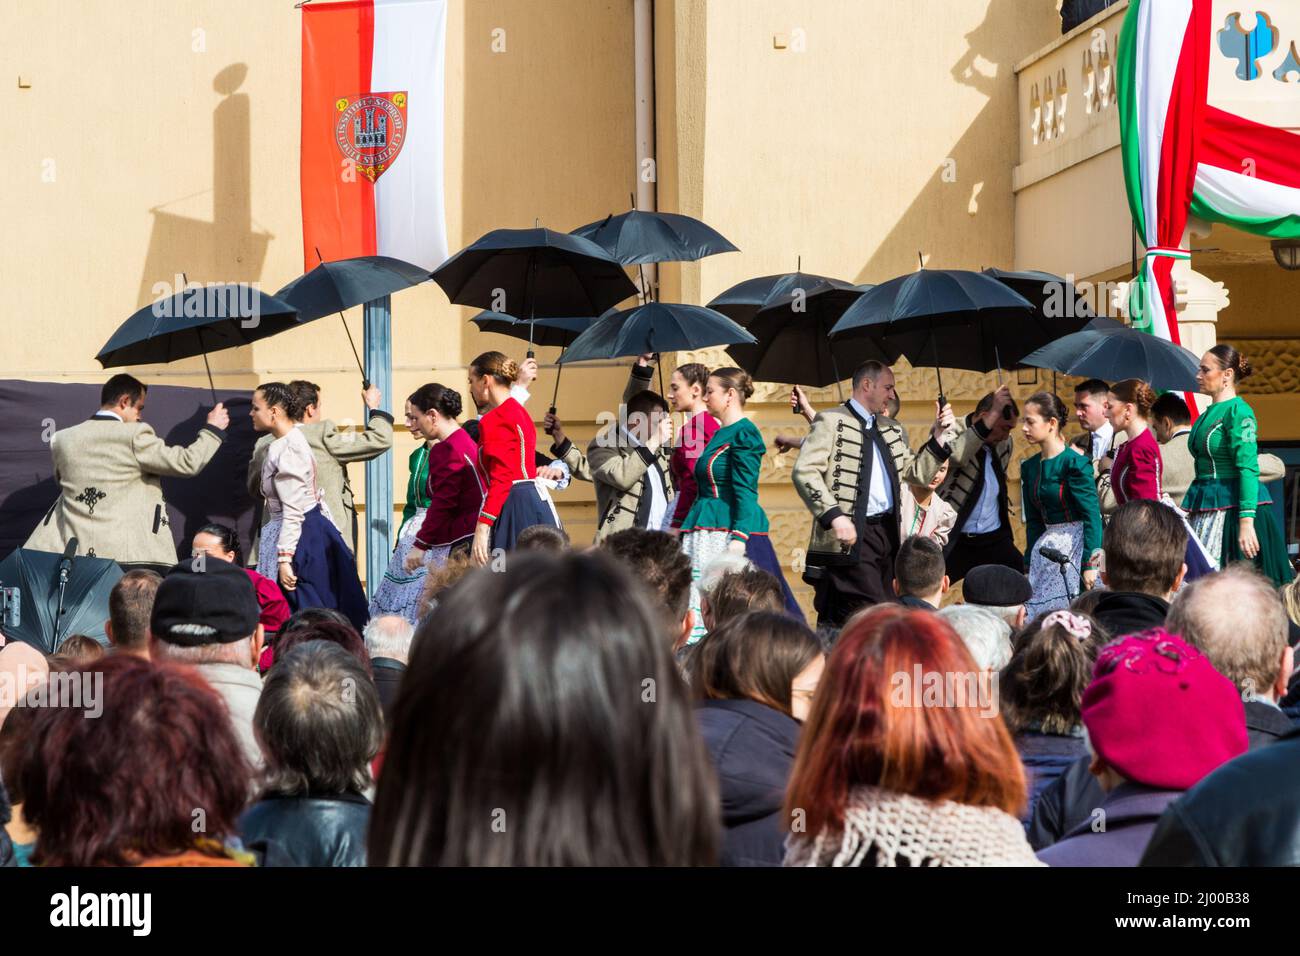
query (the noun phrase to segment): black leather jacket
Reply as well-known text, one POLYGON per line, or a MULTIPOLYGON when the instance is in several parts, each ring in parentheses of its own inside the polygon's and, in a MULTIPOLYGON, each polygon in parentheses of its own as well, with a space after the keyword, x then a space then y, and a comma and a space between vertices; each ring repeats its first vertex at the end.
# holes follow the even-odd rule
POLYGON ((366 842, 371 809, 371 803, 357 793, 327 796, 266 796, 244 813, 240 821, 240 834, 245 847, 258 855, 260 865, 269 867, 288 866, 337 867, 366 865, 366 842))
POLYGON ((1172 804, 1161 818, 1141 860, 1141 866, 1296 866, 1300 859, 1300 731, 1293 731, 1269 746, 1254 750, 1221 766, 1172 804))

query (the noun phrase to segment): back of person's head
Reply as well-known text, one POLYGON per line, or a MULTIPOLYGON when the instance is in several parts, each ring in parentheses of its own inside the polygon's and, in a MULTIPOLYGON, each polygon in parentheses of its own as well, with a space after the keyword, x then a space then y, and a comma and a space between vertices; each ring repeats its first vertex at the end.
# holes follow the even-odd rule
POLYGON ((371 618, 364 628, 362 635, 366 650, 371 659, 380 658, 392 659, 404 662, 408 659, 415 627, 405 618, 397 615, 383 615, 371 618))
POLYGON ((311 406, 319 404, 321 388, 317 384, 304 380, 294 380, 287 383, 289 389, 294 393, 299 410, 299 416, 311 406))
POLYGON ((295 612, 284 622, 279 631, 281 635, 302 627, 309 627, 319 623, 333 623, 351 627, 351 622, 344 614, 336 609, 320 607, 306 607, 295 612))
POLYGON ((1081 725, 1080 707, 1083 692, 1090 680, 1097 653, 1110 637, 1091 616, 1068 610, 1058 610, 1036 617, 1015 637, 1012 658, 1002 670, 999 684, 1003 717, 1014 734, 1034 729, 1046 734, 1069 734, 1081 725))
POLYGON ((660 394, 648 389, 635 394, 626 402, 626 409, 629 419, 634 415, 649 417, 656 411, 666 413, 670 410, 667 402, 660 394))
POLYGON ((984 671, 1000 671, 1010 660, 1012 653, 1011 637, 1012 631, 1011 625, 992 609, 970 604, 957 604, 941 608, 938 613, 959 636, 980 669, 984 671))
POLYGON ((919 598, 932 595, 943 588, 946 575, 943 548, 931 538, 920 536, 910 536, 902 542, 895 560, 895 576, 900 594, 919 598))
POLYGON ((1281 588, 1279 592, 1287 616, 1292 623, 1300 627, 1300 578, 1296 578, 1281 588))
POLYGON ((617 559, 640 581, 648 587, 657 600, 658 616, 666 630, 670 648, 679 642, 685 629, 685 620, 690 610, 691 562, 682 550, 678 539, 665 532, 631 528, 614 533, 601 541, 600 548, 617 559))
POLYGON ((396 701, 369 836, 369 858, 374 865, 707 865, 715 862, 719 838, 717 785, 690 704, 647 591, 615 559, 600 549, 582 554, 513 556, 502 573, 477 569, 446 594, 418 629, 411 661, 396 701))
POLYGON ((1124 780, 1160 790, 1186 790, 1222 764, 1246 751, 1248 742, 1242 696, 1229 680, 1216 670, 1209 656, 1161 628, 1119 638, 1100 650, 1092 679, 1082 697, 1081 712, 1095 766, 1098 761, 1124 780))
POLYGON ((107 633, 112 644, 121 650, 136 651, 146 648, 149 640, 149 625, 155 597, 163 578, 157 572, 145 569, 127 571, 114 585, 109 596, 109 615, 107 633))
POLYGON ((189 668, 122 655, 108 657, 98 664, 100 714, 94 719, 78 707, 37 707, 24 747, 18 776, 26 821, 40 833, 32 859, 38 866, 128 866, 145 858, 174 855, 195 848, 204 840, 220 842, 235 833, 236 820, 250 793, 251 773, 223 702, 198 673, 189 668), (203 810, 203 829, 195 828, 195 808, 203 810))
POLYGON ((1278 681, 1289 649, 1287 619, 1280 597, 1269 581, 1248 565, 1236 563, 1217 573, 1198 578, 1184 586, 1173 601, 1166 619, 1166 630, 1179 636, 1206 655, 1217 670, 1244 692, 1265 697, 1278 681))
POLYGON ((724 391, 736 390, 742 408, 753 395, 755 390, 751 376, 743 370, 736 367, 727 366, 714 369, 710 374, 710 378, 716 380, 724 391))
POLYGON ((937 614, 880 604, 849 619, 833 648, 801 737, 787 795, 786 814, 805 811, 806 839, 844 828, 844 809, 854 788, 867 786, 934 801, 946 800, 1018 814, 1026 801, 1025 773, 1004 722, 989 715, 998 702, 981 699, 980 685, 987 684, 959 636, 937 614), (925 706, 924 686, 907 686, 919 674, 937 675, 953 693, 943 695, 946 706, 925 706))
POLYGON ((784 607, 784 598, 780 583, 771 573, 751 565, 738 570, 726 573, 717 578, 703 594, 705 625, 710 629, 718 628, 737 617, 751 611, 781 611, 784 607))
POLYGON ((1144 420, 1149 420, 1157 398, 1156 392, 1145 380, 1131 378, 1117 382, 1111 386, 1110 391, 1121 403, 1134 404, 1138 417, 1144 420))
POLYGON ((138 405, 141 400, 145 398, 147 391, 147 386, 135 377, 124 373, 119 373, 111 376, 101 389, 101 408, 111 407, 118 404, 122 399, 126 399, 129 405, 138 405))
MULTIPOLYGON (((429 613, 445 593, 458 583, 471 571, 475 568, 471 555, 467 552, 453 551, 441 568, 430 568, 426 575, 425 585, 420 599, 421 617, 429 613)), ((530 528, 521 533, 521 538, 534 529, 530 528)), ((547 550, 533 547, 533 550, 547 550)), ((515 550, 519 550, 517 541, 515 550)))
POLYGON ((307 641, 282 654, 265 679, 253 719, 254 731, 266 760, 266 792, 286 795, 362 793, 371 784, 370 763, 381 747, 383 722, 378 693, 373 681, 357 659, 340 646, 326 641, 307 641))
POLYGON ((260 609, 252 582, 244 570, 221 558, 207 557, 201 561, 186 558, 171 569, 156 590, 150 617, 150 657, 195 665, 229 663, 251 668, 261 642, 260 609))
MULTIPOLYGON (((975 416, 981 416, 991 410, 996 397, 996 392, 988 392, 978 401, 974 411, 975 416)), ((1013 397, 1010 404, 1011 416, 1014 418, 1019 416, 1019 407, 1013 397)))
POLYGON ((888 366, 877 360, 866 360, 853 371, 851 378, 852 390, 857 391, 865 381, 875 382, 881 374, 887 370, 888 366))
POLYGON ((1152 407, 1150 417, 1153 422, 1166 422, 1170 429, 1191 424, 1191 415, 1185 399, 1179 393, 1171 392, 1166 392, 1157 397, 1152 407))
POLYGON ((1095 610, 1104 598, 1112 592, 1104 588, 1094 588, 1081 592, 1070 604, 1069 609, 1079 613, 1094 616, 1095 610))
POLYGON ((976 566, 968 571, 963 582, 963 599, 967 604, 980 606, 990 611, 1006 622, 1014 630, 1024 625, 1025 605, 1032 596, 1032 588, 1027 575, 1007 566, 992 564, 976 566))
POLYGON ((326 641, 337 645, 354 657, 369 676, 373 676, 370 655, 361 636, 350 623, 339 623, 328 619, 308 624, 300 624, 291 629, 285 628, 279 632, 274 645, 274 659, 276 664, 296 647, 312 641, 326 641))
POLYGON ((705 635, 692 649, 688 666, 694 696, 700 700, 753 700, 792 717, 794 679, 822 655, 822 647, 815 634, 803 624, 782 613, 759 611, 741 615, 705 635))
POLYGON ((105 656, 105 651, 102 645, 92 637, 82 634, 75 634, 68 637, 60 644, 56 652, 50 659, 51 667, 79 668, 99 660, 105 656))
POLYGON ((535 551, 549 553, 558 553, 568 550, 570 546, 570 538, 565 530, 549 525, 538 524, 526 528, 517 536, 514 551, 535 551))
POLYGON ((1172 509, 1157 501, 1148 499, 1135 499, 1122 505, 1115 511, 1106 527, 1103 537, 1103 577, 1109 589, 1114 591, 1143 593, 1163 598, 1176 587, 1183 573, 1188 537, 1182 518, 1172 509))
POLYGON ((255 394, 260 392, 263 402, 269 407, 279 407, 290 421, 302 422, 308 406, 305 399, 307 393, 286 383, 274 381, 260 384, 255 390, 255 394))

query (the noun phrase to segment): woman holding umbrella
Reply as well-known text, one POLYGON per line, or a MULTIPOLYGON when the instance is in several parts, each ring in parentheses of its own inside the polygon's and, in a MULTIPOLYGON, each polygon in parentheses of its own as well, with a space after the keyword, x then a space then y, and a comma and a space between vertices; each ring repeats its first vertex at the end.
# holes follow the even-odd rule
POLYGON ((1272 506, 1266 492, 1261 496, 1257 442, 1257 421, 1253 410, 1236 392, 1237 384, 1252 373, 1248 359, 1225 342, 1214 347, 1202 356, 1196 378, 1199 389, 1210 397, 1211 405, 1196 419, 1188 440, 1194 458, 1196 475, 1183 502, 1193 530, 1218 569, 1243 558, 1251 561, 1279 587, 1294 578, 1285 548, 1271 515, 1265 512, 1263 522, 1255 522, 1260 508, 1272 506))
POLYGON ((786 611, 798 621, 804 618, 788 586, 768 536, 769 522, 758 502, 758 480, 765 444, 760 431, 744 413, 744 406, 754 391, 749 375, 736 367, 725 367, 714 370, 708 379, 704 397, 708 412, 722 423, 696 461, 694 475, 699 493, 683 522, 681 532, 683 549, 693 562, 691 599, 696 623, 689 641, 697 642, 705 633, 697 583, 708 565, 724 553, 740 554, 781 581, 786 611))
MULTIPOLYGON (((1111 386, 1106 403, 1106 416, 1117 435, 1124 434, 1124 441, 1118 446, 1109 475, 1109 483, 1116 507, 1131 500, 1141 498, 1159 501, 1183 514, 1163 488, 1163 460, 1160 446, 1148 424, 1148 420, 1157 397, 1154 389, 1146 382, 1136 379, 1126 379, 1111 386)), ((1184 580, 1192 580, 1214 570, 1212 564, 1188 525, 1189 538, 1185 560, 1187 568, 1184 580)))
POLYGON ((360 632, 368 621, 367 602, 356 571, 355 558, 326 510, 318 483, 314 455, 300 428, 294 426, 302 411, 296 394, 283 382, 264 383, 253 393, 250 415, 255 431, 273 434, 261 472, 261 487, 270 519, 262 528, 257 572, 279 582, 293 611, 311 607, 333 608, 344 614, 360 632))
POLYGON ((511 387, 519 376, 519 365, 499 351, 488 351, 476 357, 470 365, 468 379, 471 396, 477 406, 489 408, 480 419, 478 459, 487 483, 486 493, 474 533, 472 555, 475 565, 486 565, 493 549, 510 550, 523 529, 540 524, 561 528, 558 516, 545 485, 538 483, 535 460, 536 448, 536 429, 531 418, 517 400, 511 396, 511 387))
POLYGON ((1067 607, 1078 594, 1078 587, 1071 593, 1068 579, 1081 572, 1083 589, 1093 587, 1099 574, 1096 568, 1102 545, 1102 522, 1090 460, 1068 446, 1061 435, 1061 426, 1067 419, 1067 410, 1059 397, 1049 392, 1038 392, 1025 401, 1022 432, 1027 441, 1043 450, 1021 464, 1021 477, 1028 571, 1033 593, 1025 608, 1029 619, 1044 612, 1067 607))

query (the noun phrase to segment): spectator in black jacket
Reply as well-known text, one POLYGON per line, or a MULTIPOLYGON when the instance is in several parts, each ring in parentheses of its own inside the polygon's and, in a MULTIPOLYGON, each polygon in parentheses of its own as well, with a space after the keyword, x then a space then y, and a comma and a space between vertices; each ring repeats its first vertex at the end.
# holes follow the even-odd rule
POLYGON ((1108 590, 1097 602, 1091 612, 1108 632, 1116 637, 1164 626, 1170 600, 1182 585, 1186 567, 1184 560, 1188 538, 1182 519, 1169 507, 1150 499, 1135 499, 1124 504, 1115 511, 1104 533, 1102 579, 1108 590))
POLYGON ((376 685, 356 657, 332 641, 314 640, 298 645, 276 661, 265 682, 254 717, 254 728, 266 760, 267 784, 260 800, 242 815, 238 825, 245 846, 259 855, 264 866, 365 866, 371 803, 364 795, 371 785, 370 763, 381 748, 383 721, 376 685))
MULTIPOLYGON (((1237 684, 1243 695, 1247 735, 1251 751, 1271 744, 1293 726, 1276 705, 1291 673, 1292 655, 1285 637, 1285 616, 1278 595, 1268 582, 1246 567, 1235 566, 1196 581, 1182 589, 1170 610, 1167 628, 1207 655, 1216 669, 1237 684)), ((1086 760, 1071 765, 1039 798, 1030 823, 1029 838, 1035 849, 1047 847, 1086 820, 1094 807, 1100 806, 1104 794, 1087 768, 1086 760)))
POLYGON ((363 631, 363 639, 370 658, 374 677, 386 723, 391 722, 392 709, 408 663, 414 628, 407 619, 395 615, 384 615, 370 620, 363 631))
POLYGON ((800 724, 807 714, 825 663, 819 640, 806 626, 779 612, 761 611, 745 614, 708 633, 691 651, 688 666, 692 678, 697 720, 719 778, 724 836, 720 861, 723 866, 781 866, 784 854, 784 839, 791 830, 781 811, 798 741, 800 724))

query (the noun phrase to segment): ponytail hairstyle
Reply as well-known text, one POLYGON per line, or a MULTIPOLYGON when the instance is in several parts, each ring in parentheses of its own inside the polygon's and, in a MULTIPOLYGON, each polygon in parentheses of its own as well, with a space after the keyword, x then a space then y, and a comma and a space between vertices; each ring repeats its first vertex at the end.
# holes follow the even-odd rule
POLYGON ((1139 379, 1126 379, 1111 386, 1110 390, 1121 402, 1135 404, 1138 416, 1144 420, 1149 419, 1157 398, 1155 391, 1148 383, 1139 379))
POLYGON ((1051 392, 1041 391, 1035 393, 1025 400, 1025 405, 1035 405, 1046 419, 1055 419, 1057 423, 1057 430, 1059 434, 1068 419, 1067 409, 1060 397, 1051 392))
POLYGON ((408 397, 408 401, 423 413, 435 410, 443 417, 454 420, 462 413, 462 401, 460 392, 437 383, 429 383, 422 386, 408 397))
POLYGON ((234 563, 238 566, 243 566, 243 553, 240 540, 236 529, 227 525, 216 522, 209 522, 200 527, 194 534, 209 534, 219 539, 222 550, 235 554, 234 563))
POLYGON ((1227 343, 1220 343, 1210 349, 1209 353, 1217 359, 1225 370, 1230 369, 1234 372, 1234 385, 1246 379, 1253 373, 1253 369, 1247 357, 1231 345, 1227 343))
POLYGON ((750 375, 741 369, 734 367, 721 367, 713 371, 709 377, 717 379, 724 388, 729 390, 734 389, 740 397, 742 408, 755 391, 750 375))
POLYGON ((708 367, 702 363, 692 362, 680 366, 675 369, 676 373, 681 375, 686 382, 688 386, 699 386, 702 391, 707 387, 707 381, 710 376, 708 367))
POLYGON ((282 382, 268 382, 259 386, 255 391, 261 392, 263 400, 268 406, 281 408, 290 420, 296 422, 301 421, 304 409, 300 395, 288 385, 282 382))
POLYGON ((518 378, 520 370, 518 363, 498 351, 490 351, 481 354, 470 363, 470 370, 478 376, 490 376, 497 385, 507 386, 513 384, 518 378))

